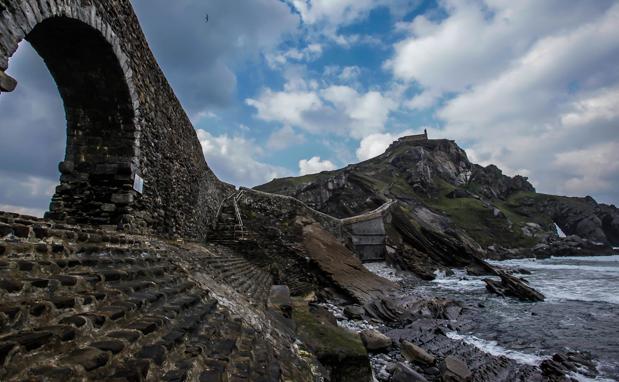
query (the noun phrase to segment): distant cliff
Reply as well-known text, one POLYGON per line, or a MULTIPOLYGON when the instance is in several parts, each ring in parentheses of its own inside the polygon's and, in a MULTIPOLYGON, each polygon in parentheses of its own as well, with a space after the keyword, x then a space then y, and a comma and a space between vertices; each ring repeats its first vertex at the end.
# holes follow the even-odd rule
POLYGON ((484 252, 498 247, 528 249, 557 238, 556 224, 568 235, 577 235, 584 239, 608 245, 619 246, 619 211, 615 207, 597 203, 590 197, 576 198, 539 194, 524 176, 508 177, 493 165, 484 167, 470 162, 465 152, 453 140, 401 140, 394 142, 382 155, 338 170, 303 176, 278 179, 255 188, 262 191, 292 196, 321 211, 339 217, 347 217, 371 210, 391 199, 398 201, 404 215, 417 226, 453 237, 473 250, 484 252))

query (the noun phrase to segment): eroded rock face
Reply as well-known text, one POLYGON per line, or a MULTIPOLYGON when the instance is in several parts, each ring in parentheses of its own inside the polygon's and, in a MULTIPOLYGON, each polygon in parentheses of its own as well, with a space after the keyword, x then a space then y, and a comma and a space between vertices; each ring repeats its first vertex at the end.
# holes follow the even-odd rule
POLYGON ((543 294, 530 287, 522 280, 514 276, 508 274, 503 271, 497 271, 498 276, 501 278, 500 282, 490 279, 486 279, 482 280, 486 283, 486 287, 489 292, 505 297, 508 296, 517 298, 523 301, 527 301, 532 302, 541 301, 545 298, 543 294))
MULTIPOLYGON (((337 170, 295 178, 278 179, 256 188, 264 191, 292 196, 323 212, 339 217, 348 217, 369 211, 389 200, 395 200, 403 210, 403 217, 416 228, 416 237, 424 229, 444 234, 460 245, 471 248, 484 255, 492 256, 495 251, 483 252, 490 248, 506 248, 499 257, 506 258, 521 256, 527 250, 544 241, 556 237, 555 222, 568 234, 574 234, 591 241, 619 246, 619 215, 615 207, 598 204, 591 198, 570 198, 538 194, 524 176, 507 177, 494 164, 484 167, 471 163, 462 149, 450 140, 409 141, 395 142, 382 154, 372 159, 337 170)), ((396 253, 386 253, 396 267, 414 272, 424 279, 430 279, 434 270, 449 263, 457 264, 459 255, 435 256, 437 251, 428 250, 423 244, 411 248, 399 248, 396 253)))
POLYGON ((546 195, 540 195, 523 198, 520 204, 519 210, 527 214, 543 214, 549 216, 561 229, 566 235, 576 235, 587 240, 608 245, 619 246, 619 210, 613 205, 607 205, 599 203, 589 196, 583 198, 546 195))

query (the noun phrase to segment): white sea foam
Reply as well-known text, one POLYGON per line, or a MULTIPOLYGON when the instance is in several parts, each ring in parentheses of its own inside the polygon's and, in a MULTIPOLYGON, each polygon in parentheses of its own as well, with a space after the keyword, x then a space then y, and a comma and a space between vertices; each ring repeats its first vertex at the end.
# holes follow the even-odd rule
POLYGON ((388 265, 384 262, 374 262, 370 263, 365 263, 364 266, 371 272, 390 281, 397 282, 402 280, 402 277, 396 276, 396 269, 388 265))
POLYGON ((610 256, 574 257, 555 257, 547 259, 518 259, 502 261, 489 261, 494 265, 528 269, 533 271, 533 274, 524 276, 532 286, 544 294, 548 301, 554 302, 564 300, 569 300, 593 302, 595 301, 619 304, 619 264, 619 254, 610 256))
POLYGON ((442 271, 435 271, 436 278, 432 282, 439 285, 440 287, 451 290, 462 291, 471 291, 485 288, 485 283, 483 282, 481 277, 476 277, 468 276, 464 270, 457 269, 453 269, 454 275, 448 276, 442 271))
POLYGON ((568 373, 568 376, 574 379, 579 382, 616 382, 615 380, 604 378, 599 376, 595 378, 586 377, 586 376, 580 374, 574 373, 568 373))
POLYGON ((475 347, 484 352, 496 356, 504 356, 519 363, 535 366, 539 365, 546 358, 533 354, 526 353, 508 349, 501 346, 495 341, 490 341, 478 338, 472 335, 463 335, 456 332, 446 332, 447 337, 456 340, 460 340, 475 347))
MULTIPOLYGON (((456 332, 447 332, 446 335, 449 338, 462 341, 488 354, 495 356, 503 356, 519 363, 534 366, 539 366, 542 362, 549 358, 534 354, 526 353, 514 350, 508 349, 499 345, 496 341, 485 340, 472 335, 463 335, 456 332)), ((599 376, 595 378, 591 378, 577 373, 570 373, 569 376, 580 382, 613 382, 613 380, 604 378, 599 376)))

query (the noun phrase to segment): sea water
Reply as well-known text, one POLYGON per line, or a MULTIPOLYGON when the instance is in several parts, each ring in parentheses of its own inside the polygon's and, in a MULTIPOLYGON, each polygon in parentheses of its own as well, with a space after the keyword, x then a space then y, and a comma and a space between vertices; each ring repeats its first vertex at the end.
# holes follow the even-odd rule
MULTIPOLYGON (((586 351, 591 353, 597 362, 601 380, 619 380, 619 256, 565 257, 542 259, 524 259, 490 262, 494 265, 507 268, 528 270, 532 274, 515 274, 526 279, 532 287, 544 294, 546 298, 544 302, 528 303, 489 294, 485 289, 484 277, 467 276, 463 270, 455 270, 452 276, 439 275, 433 282, 425 282, 418 288, 430 295, 455 299, 464 302, 470 323, 465 333, 448 332, 449 337, 466 342, 494 355, 502 355, 526 364, 538 364, 558 352, 573 351, 586 351)), ((584 377, 576 376, 578 380, 585 381, 584 377)))

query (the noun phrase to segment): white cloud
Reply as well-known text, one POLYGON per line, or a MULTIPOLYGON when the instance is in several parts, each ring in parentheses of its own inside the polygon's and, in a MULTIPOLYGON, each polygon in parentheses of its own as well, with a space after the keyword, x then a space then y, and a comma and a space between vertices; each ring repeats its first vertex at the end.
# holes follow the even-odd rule
POLYGON ((319 156, 315 156, 309 159, 303 159, 299 161, 299 175, 302 175, 318 173, 322 171, 326 171, 335 170, 336 168, 335 164, 328 160, 322 160, 319 156))
POLYGON ((304 136, 295 132, 290 126, 284 126, 271 134, 267 142, 267 148, 275 150, 280 150, 294 145, 303 143, 305 140, 304 136))
POLYGON ((4 204, 0 204, 0 211, 11 212, 19 214, 24 215, 42 218, 44 216, 45 210, 36 208, 29 208, 20 206, 4 204))
POLYGON ((604 192, 613 191, 616 187, 615 180, 619 178, 619 142, 609 142, 596 145, 583 149, 570 151, 557 154, 552 164, 554 168, 563 171, 567 174, 567 179, 564 186, 565 191, 571 194, 583 195, 589 192, 593 189, 599 192, 604 192))
POLYGON ((287 125, 304 126, 304 118, 303 114, 312 111, 316 111, 322 107, 322 102, 316 93, 312 91, 285 91, 277 92, 270 89, 265 89, 258 99, 247 99, 246 103, 258 110, 257 117, 265 121, 276 121, 287 125))
POLYGON ((359 161, 363 161, 377 156, 383 153, 392 142, 403 136, 414 134, 413 130, 406 130, 399 133, 392 134, 390 133, 384 133, 372 134, 367 136, 361 140, 358 148, 356 151, 356 156, 359 161))
POLYGON ((206 106, 227 106, 234 100, 237 84, 235 68, 241 63, 257 59, 262 55, 277 49, 286 38, 298 32, 301 18, 293 12, 288 5, 280 1, 266 0, 232 0, 205 2, 201 0, 170 1, 166 0, 133 0, 132 2, 151 48, 167 77, 187 110, 191 113, 202 110, 206 106), (208 24, 203 19, 208 12, 209 16, 208 24))
POLYGON ((313 24, 322 23, 332 28, 343 25, 346 25, 366 17, 370 10, 380 4, 386 2, 379 0, 289 0, 289 2, 300 14, 303 20, 307 24, 313 24))
POLYGON ((347 66, 345 67, 344 67, 339 75, 339 79, 345 82, 347 82, 355 80, 360 76, 361 72, 361 68, 358 66, 347 66))
POLYGON ((257 158, 264 154, 256 143, 243 137, 237 136, 230 136, 226 134, 215 136, 204 130, 200 129, 197 132, 207 162, 216 175, 225 181, 238 185, 249 186, 253 186, 267 182, 275 178, 293 175, 290 171, 282 167, 268 164, 261 161, 257 158))
POLYGON ((58 180, 53 180, 43 177, 19 173, 8 173, 0 170, 0 183, 2 186, 0 189, 0 210, 41 217, 49 204, 56 187, 59 183, 58 180))
POLYGON ((352 137, 359 139, 370 134, 383 131, 390 113, 397 108, 397 101, 377 91, 370 91, 361 93, 349 86, 330 86, 320 89, 308 89, 303 79, 296 79, 302 84, 288 82, 284 87, 284 91, 274 91, 266 88, 256 99, 247 99, 246 103, 257 110, 257 118, 271 122, 278 122, 287 126, 293 126, 314 133, 328 132, 352 137))
POLYGON ((221 119, 217 114, 211 111, 206 110, 202 110, 190 116, 191 121, 194 126, 206 119, 214 119, 218 120, 221 119))
POLYGON ((384 96, 380 92, 372 91, 362 94, 358 93, 355 89, 347 86, 331 86, 323 90, 322 95, 324 99, 332 103, 336 109, 344 113, 348 118, 350 122, 349 128, 350 136, 354 138, 360 138, 372 133, 382 131, 388 118, 390 112, 398 106, 396 102, 384 96))
POLYGON ((291 48, 286 51, 269 53, 265 54, 266 61, 270 67, 276 69, 282 67, 291 61, 302 62, 309 62, 317 59, 322 55, 323 47, 320 43, 309 43, 303 49, 291 48))
POLYGON ((433 21, 422 15, 417 17, 407 25, 400 23, 400 29, 407 29, 409 36, 395 45, 395 56, 384 65, 393 71, 394 77, 407 81, 413 81, 420 84, 424 89, 438 95, 442 92, 461 92, 481 82, 490 80, 501 73, 504 69, 528 51, 539 39, 554 33, 561 33, 578 27, 599 17, 609 5, 610 1, 601 1, 593 4, 589 1, 572 1, 568 7, 562 0, 542 1, 531 0, 518 2, 503 0, 471 1, 456 1, 452 0, 442 3, 449 16, 443 20, 433 21))

